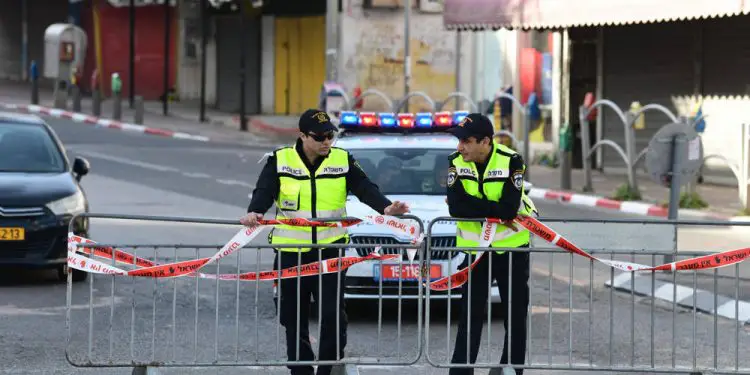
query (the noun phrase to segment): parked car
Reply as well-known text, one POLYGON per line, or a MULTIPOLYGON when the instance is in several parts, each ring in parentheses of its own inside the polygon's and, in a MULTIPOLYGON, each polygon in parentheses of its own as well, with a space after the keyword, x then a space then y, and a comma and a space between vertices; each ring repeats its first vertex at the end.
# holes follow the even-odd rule
MULTIPOLYGON (((89 206, 85 193, 80 184, 81 178, 89 172, 90 164, 85 158, 77 157, 71 164, 64 147, 52 128, 41 117, 10 112, 0 112, 0 267, 27 268, 45 268, 56 269, 61 280, 67 279, 67 243, 69 224, 74 215, 89 211, 89 206)), ((75 221, 73 230, 75 234, 88 237, 88 219, 75 221)), ((87 274, 73 269, 73 280, 81 281, 86 279, 87 274)))

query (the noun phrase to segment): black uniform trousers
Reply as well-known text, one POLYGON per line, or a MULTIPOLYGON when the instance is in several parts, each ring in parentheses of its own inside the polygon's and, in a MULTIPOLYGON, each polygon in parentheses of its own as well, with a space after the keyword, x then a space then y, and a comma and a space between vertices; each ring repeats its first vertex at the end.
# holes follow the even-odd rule
MULTIPOLYGON (((347 342, 347 319, 344 300, 344 282, 346 271, 342 271, 339 285, 337 273, 319 275, 305 276, 299 278, 299 298, 297 294, 298 288, 298 281, 297 277, 281 280, 279 289, 280 305, 280 323, 286 329, 287 356, 289 361, 314 361, 315 357, 310 341, 309 323, 310 303, 311 295, 315 297, 315 301, 322 307, 321 320, 321 333, 319 351, 319 360, 337 360, 344 357, 344 348, 347 342), (337 325, 336 319, 337 306, 339 314, 339 328, 337 336, 337 325), (300 318, 299 331, 297 333, 297 310, 300 318), (319 279, 322 283, 322 294, 319 295, 319 279), (299 345, 299 359, 297 359, 297 345, 299 345), (339 352, 337 357, 337 337, 339 352)), ((277 250, 274 262, 274 269, 294 267, 300 264, 306 264, 338 257, 340 250, 343 257, 344 249, 329 249, 313 249, 300 255, 296 252, 288 251, 281 252, 277 250)), ((313 366, 288 365, 292 375, 311 375, 315 374, 313 366)), ((320 365, 318 369, 317 375, 327 375, 331 373, 332 365, 320 365)))
MULTIPOLYGON (((467 351, 469 352, 469 363, 475 363, 481 341, 486 313, 490 272, 492 277, 497 283, 502 302, 499 307, 507 313, 509 298, 510 304, 511 325, 510 330, 512 343, 510 343, 512 364, 524 364, 526 351, 526 342, 527 314, 529 302, 529 288, 528 283, 530 271, 529 252, 514 252, 512 256, 512 272, 510 276, 511 284, 509 289, 509 263, 511 257, 508 251, 501 254, 492 251, 484 255, 471 272, 471 284, 467 281, 461 288, 462 298, 462 309, 451 364, 467 364, 467 351), (467 328, 467 317, 469 305, 471 309, 467 328), (469 331, 469 346, 467 350, 467 331, 469 331), (469 299, 469 285, 471 286, 471 295, 469 299), (490 271, 490 256, 492 259, 492 266, 490 271)), ((505 334, 500 364, 508 364, 508 317, 504 320, 505 334)), ((474 368, 450 368, 449 375, 470 375, 474 373, 474 368)), ((467 266, 482 254, 469 254, 462 266, 467 266)), ((523 375, 523 369, 516 369, 516 375, 523 375)), ((528 248, 528 244, 519 247, 528 248)))

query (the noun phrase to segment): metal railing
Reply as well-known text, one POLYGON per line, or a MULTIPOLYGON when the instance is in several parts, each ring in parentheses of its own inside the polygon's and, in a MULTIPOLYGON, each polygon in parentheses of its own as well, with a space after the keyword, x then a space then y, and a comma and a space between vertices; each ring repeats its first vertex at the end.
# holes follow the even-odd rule
MULTIPOLYGON (((66 325, 66 359, 75 367, 120 367, 140 369, 164 367, 307 366, 333 365, 340 369, 347 365, 411 365, 420 359, 422 347, 422 289, 418 287, 416 299, 406 293, 408 280, 402 271, 390 287, 388 300, 376 297, 378 316, 377 331, 365 334, 349 329, 346 336, 335 335, 335 353, 347 352, 344 357, 323 360, 301 359, 301 345, 293 345, 294 351, 286 355, 282 323, 285 284, 296 282, 296 301, 300 302, 300 291, 309 289, 311 280, 316 279, 313 302, 317 307, 317 324, 313 324, 317 330, 318 348, 306 341, 316 355, 329 334, 348 324, 342 299, 326 300, 324 286, 333 286, 331 278, 337 278, 335 295, 343 297, 347 270, 323 274, 331 265, 310 268, 311 262, 303 262, 301 252, 289 253, 297 256, 298 273, 290 279, 282 278, 282 263, 264 264, 263 253, 271 251, 264 235, 259 243, 246 244, 242 250, 182 276, 168 278, 91 274, 87 284, 73 288, 72 272, 68 274, 66 325), (382 324, 385 302, 398 304, 396 327, 382 324), (405 311, 417 317, 416 323, 403 321, 405 311), (253 279, 272 271, 277 271, 273 279, 253 279), (71 309, 72 304, 86 306, 81 314, 71 309), (299 275, 306 270, 314 270, 307 276, 299 275), (375 343, 374 349, 360 344, 375 343), (250 257, 244 251, 254 251, 250 257)), ((203 259, 224 249, 221 245, 178 243, 76 243, 77 248, 90 253, 97 249, 106 257, 102 262, 113 267, 121 267, 124 259, 139 259, 136 269, 203 259)), ((74 219, 112 219, 146 223, 158 221, 178 224, 211 224, 222 226, 239 225, 238 221, 191 218, 123 215, 81 214, 74 219)), ((344 243, 305 245, 312 248, 317 262, 327 261, 320 249, 331 249, 347 264, 358 254, 346 251, 353 245, 344 243)), ((376 265, 402 264, 408 249, 419 249, 421 244, 382 244, 383 253, 402 253, 398 259, 374 259, 376 265)), ((296 316, 288 317, 301 337, 305 336, 308 313, 296 308, 296 316)), ((423 233, 423 223, 414 216, 401 216, 403 220, 414 221, 423 233)), ((417 251, 414 264, 424 264, 422 251, 417 251)), ((275 249, 299 248, 299 245, 274 245, 275 249)), ((377 282, 379 296, 383 296, 383 278, 377 282)), ((332 218, 324 221, 352 220, 352 218, 332 218)))
MULTIPOLYGON (((750 349, 750 338, 744 330, 750 322, 750 304, 741 300, 750 286, 746 273, 750 249, 738 254, 677 249, 679 230, 697 227, 711 228, 750 227, 750 223, 739 222, 638 219, 541 219, 555 234, 531 234, 529 248, 460 248, 433 241, 435 225, 458 221, 450 217, 436 217, 424 228, 418 217, 402 216, 417 224, 426 237, 418 243, 383 243, 310 245, 315 262, 342 262, 314 249, 336 249, 338 258, 349 257, 350 271, 309 266, 313 261, 296 252, 295 272, 282 278, 285 265, 267 262, 265 236, 209 266, 200 266, 180 277, 160 278, 91 274, 88 283, 73 287, 72 274, 68 275, 66 359, 76 367, 210 367, 319 365, 347 366, 411 366, 423 361, 436 368, 490 368, 495 375, 504 367, 553 370, 670 373, 719 373, 750 374, 750 360, 741 354, 750 349), (312 320, 297 308, 292 317, 295 332, 305 332, 304 322, 310 322, 309 332, 318 332, 307 341, 317 354, 327 326, 346 324, 347 342, 334 338, 337 353, 345 349, 345 356, 329 360, 301 360, 300 345, 287 354, 280 321, 285 282, 296 284, 294 304, 301 300, 301 283, 317 279, 310 313, 318 318, 312 320), (336 295, 344 294, 355 267, 382 270, 396 265, 397 278, 382 276, 369 281, 376 291, 367 300, 377 303, 377 323, 348 322, 338 297, 332 308, 324 295, 324 278, 336 281, 336 295), (709 257, 674 271, 618 271, 607 264, 655 264, 664 255, 673 256, 677 265, 682 258, 709 257), (392 258, 360 259, 362 246, 383 248, 392 258), (467 250, 482 254, 502 250, 471 267, 467 250), (563 238, 596 258, 583 257, 557 242, 563 238), (477 360, 467 360, 457 349, 474 345, 477 360), (730 262, 731 266, 702 270, 701 264, 730 262), (472 333, 457 339, 454 335, 463 323, 472 333), (408 250, 416 251, 413 263, 408 261, 408 250), (273 278, 256 280, 274 270, 273 278), (435 288, 448 277, 446 289, 435 288), (385 307, 388 302, 399 304, 397 308, 385 307), (506 343, 502 338, 510 326, 506 343), (479 297, 472 305, 464 302, 479 297), (385 318, 396 313, 396 320, 385 318)), ((136 269, 205 258, 224 247, 184 243, 79 243, 80 249, 99 249, 105 265, 118 266, 129 259, 136 269)), ((192 224, 238 225, 237 221, 165 217, 85 214, 78 218, 192 224)), ((273 245, 280 250, 300 245, 273 245)), ((459 219, 479 222, 487 219, 459 219)))

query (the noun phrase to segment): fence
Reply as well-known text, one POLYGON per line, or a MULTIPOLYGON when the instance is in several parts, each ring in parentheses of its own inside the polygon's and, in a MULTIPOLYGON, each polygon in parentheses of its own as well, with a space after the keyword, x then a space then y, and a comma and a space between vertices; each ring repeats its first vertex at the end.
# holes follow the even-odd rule
MULTIPOLYGON (((281 260, 274 266, 263 265, 263 248, 269 247, 267 243, 251 243, 262 231, 241 229, 225 245, 137 243, 101 243, 71 235, 68 262, 71 267, 91 273, 86 291, 73 292, 72 273, 68 275, 66 323, 67 327, 66 356, 71 364, 80 367, 172 367, 243 366, 334 365, 375 363, 381 365, 407 365, 417 362, 421 352, 421 333, 422 289, 418 288, 417 298, 411 300, 411 313, 417 316, 417 322, 401 322, 401 309, 408 296, 400 273, 394 298, 399 310, 399 321, 395 332, 382 332, 382 320, 376 332, 369 332, 368 338, 349 335, 348 344, 338 336, 334 338, 336 350, 355 347, 358 342, 375 342, 375 351, 363 351, 360 358, 350 355, 334 360, 287 360, 280 326, 276 324, 282 313, 284 283, 296 282, 296 301, 300 300, 301 278, 318 278, 317 296, 324 297, 323 287, 332 276, 336 277, 337 294, 341 294, 346 269, 366 260, 374 260, 381 264, 393 262, 395 258, 414 257, 415 264, 424 264, 422 251, 416 251, 416 244, 379 244, 381 256, 372 253, 362 257, 345 250, 352 245, 342 244, 317 245, 309 247, 338 249, 338 258, 323 259, 319 250, 315 261, 302 261, 300 252, 296 266, 283 265, 281 260), (260 250, 245 261, 240 248, 260 250), (70 305, 82 303, 87 307, 79 314, 75 314, 70 305), (278 291, 274 298, 275 308, 269 310, 268 303, 273 290, 278 291), (136 265, 129 272, 119 268, 123 264, 136 265), (82 254, 93 255, 103 259, 99 261, 82 254), (222 306, 231 306, 229 311, 222 311, 222 306)), ((328 302, 322 299, 314 301, 317 306, 317 338, 325 339, 327 331, 336 332, 346 319, 341 319, 338 299, 328 302), (335 305, 335 325, 322 320, 333 316, 323 312, 335 305)), ((152 222, 157 221, 188 225, 192 224, 237 225, 236 221, 159 217, 81 214, 78 218, 152 222)), ((384 220, 380 215, 369 223, 388 226, 395 220, 402 230, 424 233, 422 221, 415 217, 384 220)), ((297 316, 287 317, 296 323, 295 332, 306 332, 300 324, 307 321, 305 309, 297 308, 297 316)), ((352 225, 360 219, 339 218, 330 220, 352 225)), ((294 358, 300 358, 300 345, 293 348, 294 358)), ((278 249, 299 247, 299 245, 273 245, 278 249)), ((384 300, 379 297, 378 307, 382 316, 384 300)), ((381 278, 379 288, 382 296, 383 282, 381 278)))
MULTIPOLYGON (((607 146, 613 149, 622 159, 626 167, 628 187, 636 194, 640 195, 636 175, 636 171, 640 162, 645 160, 649 147, 645 147, 639 151, 636 148, 634 123, 637 118, 648 111, 659 111, 671 121, 662 128, 676 124, 683 124, 686 129, 694 129, 694 124, 703 119, 703 116, 691 120, 680 118, 663 105, 653 103, 645 105, 635 112, 624 111, 613 102, 606 99, 600 99, 588 106, 583 105, 579 107, 579 118, 581 125, 582 162, 584 175, 584 191, 593 191, 591 159, 597 149, 607 146), (603 138, 597 141, 593 146, 589 146, 590 134, 590 123, 588 119, 591 113, 601 107, 607 107, 613 111, 623 124, 625 144, 624 148, 610 139, 603 138)), ((722 153, 717 153, 703 156, 700 165, 701 169, 709 159, 720 159, 729 167, 737 181, 739 193, 739 199, 744 209, 750 209, 750 199, 748 199, 748 192, 750 184, 750 144, 750 126, 743 124, 738 139, 742 143, 740 160, 736 160, 722 153)))
MULTIPOLYGON (((532 231, 531 247, 506 249, 507 255, 486 258, 490 269, 493 261, 508 262, 494 281, 487 276, 487 299, 467 309, 482 309, 481 319, 469 321, 479 335, 485 330, 475 363, 451 363, 453 349, 465 343, 456 341, 453 315, 461 315, 462 307, 442 301, 457 301, 486 279, 472 279, 472 272, 481 272, 481 265, 470 263, 463 250, 486 252, 486 248, 455 248, 433 241, 434 226, 457 220, 442 216, 431 220, 425 233, 419 218, 405 217, 390 227, 409 234, 412 227, 427 235, 407 244, 369 244, 382 248, 374 254, 344 253, 344 260, 317 258, 326 262, 283 273, 263 272, 262 251, 256 251, 253 272, 246 272, 238 250, 234 263, 228 260, 234 248, 260 249, 269 245, 248 244, 242 230, 225 246, 158 244, 143 245, 78 243, 77 253, 93 253, 110 261, 83 267, 103 274, 92 274, 87 292, 88 308, 81 314, 85 327, 73 328, 71 275, 68 281, 67 343, 66 356, 71 363, 80 367, 283 366, 294 364, 335 364, 412 366, 424 359, 428 365, 440 368, 463 367, 499 369, 503 341, 496 314, 510 327, 517 326, 518 319, 526 319, 523 331, 511 330, 508 341, 525 332, 526 345, 509 347, 508 358, 523 352, 523 360, 511 367, 531 369, 666 373, 725 373, 750 374, 750 359, 740 355, 750 348, 745 322, 750 323, 750 304, 739 300, 747 296, 747 268, 740 263, 750 257, 750 248, 719 252, 676 250, 680 227, 724 228, 750 226, 739 222, 653 220, 541 219, 518 217, 515 224, 532 231), (328 361, 287 361, 277 319, 281 305, 275 304, 273 313, 261 308, 271 293, 271 282, 287 276, 299 283, 302 277, 319 278, 328 271, 346 279, 347 274, 335 271, 348 266, 404 263, 413 258, 421 272, 414 281, 398 273, 397 280, 377 279, 377 324, 349 323, 345 358, 328 361), (524 307, 515 287, 522 285, 514 259, 520 259, 529 255, 529 305, 524 307), (385 316, 392 310, 383 308, 388 291, 398 304, 397 320, 389 326, 385 316), (183 276, 164 280, 150 275, 171 265, 183 276), (116 263, 137 264, 126 281, 117 273, 116 263), (650 267, 667 253, 678 259, 673 263, 650 267), (512 312, 513 301, 523 307, 522 314, 512 312), (162 267, 149 263, 164 258, 162 267), (406 220, 416 222, 416 226, 406 227, 406 220), (435 265, 443 272, 432 275, 435 265), (504 293, 505 276, 510 292, 504 293), (194 249, 184 256, 181 249, 194 249), (209 299, 213 307, 200 302, 209 299), (693 288, 680 286, 687 281, 693 288), (166 254, 156 250, 169 248, 166 254), (234 311, 220 311, 227 306, 234 311)), ((84 215, 97 218, 233 225, 232 221, 109 215, 84 215)), ((503 228, 491 219, 463 220, 493 224, 491 238, 503 228)), ((365 224, 388 225, 390 217, 367 218, 365 224)), ((317 330, 320 339, 323 308, 319 303, 317 330)), ((363 219, 343 218, 343 227, 363 219)), ((298 333, 302 317, 298 311, 295 322, 298 333)), ((352 245, 324 245, 339 250, 352 245)))

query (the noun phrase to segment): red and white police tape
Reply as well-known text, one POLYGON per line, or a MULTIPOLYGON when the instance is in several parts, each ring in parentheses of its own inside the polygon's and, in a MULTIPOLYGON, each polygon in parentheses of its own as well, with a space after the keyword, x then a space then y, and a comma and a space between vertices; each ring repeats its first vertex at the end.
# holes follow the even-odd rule
MULTIPOLYGON (((334 258, 279 270, 217 275, 196 272, 203 267, 229 255, 246 245, 256 237, 263 226, 284 224, 302 226, 347 227, 363 222, 386 226, 394 230, 407 234, 412 237, 412 244, 421 244, 424 236, 416 225, 410 224, 405 220, 383 215, 377 215, 359 219, 336 222, 321 222, 304 219, 262 220, 259 225, 251 228, 243 228, 212 257, 164 264, 158 264, 122 251, 106 247, 77 247, 77 243, 95 243, 94 241, 69 233, 68 260, 68 267, 91 273, 124 275, 138 277, 152 277, 165 278, 187 276, 227 280, 269 280, 331 273, 343 270, 357 263, 369 260, 386 260, 399 259, 399 254, 381 255, 379 249, 363 257, 350 257, 334 258), (84 256, 79 253, 92 255, 108 259, 114 258, 116 262, 137 266, 132 270, 125 270, 84 256)), ((604 264, 610 267, 626 272, 647 271, 670 271, 707 269, 723 267, 741 262, 750 257, 750 248, 732 250, 655 266, 650 266, 628 262, 600 259, 586 252, 532 216, 519 215, 514 221, 546 241, 567 251, 604 264)), ((471 264, 451 275, 430 282, 428 286, 431 290, 442 291, 459 287, 468 281, 468 272, 483 258, 485 251, 471 264)), ((487 219, 483 224, 482 234, 479 244, 480 249, 488 247, 495 236, 498 226, 503 225, 507 236, 515 230, 505 226, 500 219, 487 219)), ((413 260, 416 250, 412 250, 408 257, 413 260)))
POLYGON ((162 136, 166 137, 206 142, 211 141, 208 137, 180 132, 159 128, 154 128, 113 120, 101 118, 89 115, 52 108, 34 105, 0 104, 5 108, 22 112, 47 115, 52 117, 66 119, 99 127, 107 128, 138 133, 162 136))
MULTIPOLYGON (((638 201, 619 201, 598 196, 561 191, 557 191, 534 186, 529 193, 529 197, 536 199, 542 199, 555 201, 579 206, 594 207, 620 211, 624 213, 665 218, 668 216, 668 209, 662 206, 638 201)), ((712 213, 700 212, 693 210, 680 209, 680 215, 685 214, 690 216, 721 220, 726 220, 730 218, 725 216, 712 213)))
MULTIPOLYGON (((558 233, 531 216, 520 215, 513 220, 531 232, 531 233, 564 250, 604 264, 613 268, 626 272, 647 271, 667 271, 690 270, 720 268, 741 262, 750 257, 750 248, 737 249, 683 260, 655 266, 649 266, 635 263, 602 259, 593 256, 566 239, 558 233)), ((468 266, 453 274, 430 283, 431 290, 444 290, 456 288, 467 282, 469 269, 474 267, 488 251, 485 251, 468 266)), ((503 222, 497 219, 488 219, 484 222, 485 227, 491 223, 498 226, 503 222)))
MULTIPOLYGON (((322 222, 299 218, 278 220, 261 220, 259 225, 251 228, 246 227, 237 232, 220 250, 211 257, 163 264, 159 264, 110 247, 78 247, 79 243, 96 244, 95 241, 69 233, 67 262, 70 268, 92 273, 121 275, 139 277, 150 277, 167 278, 185 276, 227 280, 270 280, 332 273, 340 271, 367 260, 392 260, 401 257, 395 254, 380 255, 379 249, 363 257, 346 257, 329 259, 279 270, 233 274, 205 274, 196 271, 231 254, 252 241, 260 232, 262 227, 284 224, 298 226, 346 227, 365 222, 385 226, 411 236, 413 244, 421 244, 423 236, 418 227, 405 220, 385 215, 375 215, 360 219, 335 222, 322 222), (113 256, 116 263, 133 265, 138 268, 127 270, 81 255, 81 253, 112 260, 113 256)), ((409 257, 413 260, 417 250, 410 250, 409 257)))

